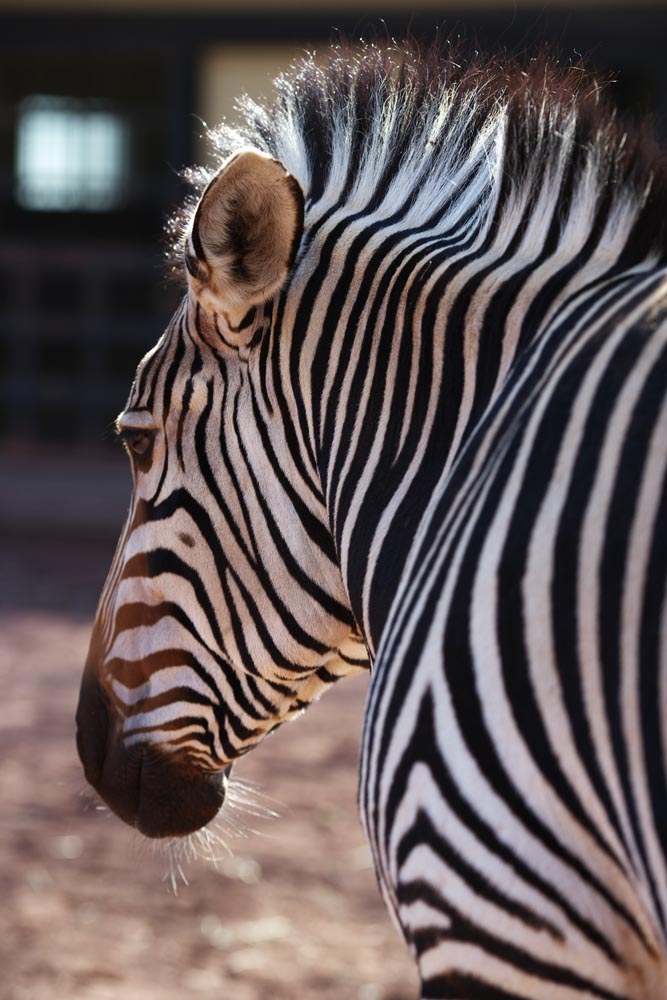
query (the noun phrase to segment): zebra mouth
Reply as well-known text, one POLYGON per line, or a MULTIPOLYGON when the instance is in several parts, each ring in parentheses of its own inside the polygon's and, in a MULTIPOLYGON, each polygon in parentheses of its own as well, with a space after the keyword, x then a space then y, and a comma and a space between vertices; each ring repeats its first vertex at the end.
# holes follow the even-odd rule
POLYGON ((205 771, 191 761, 147 744, 127 747, 118 728, 114 723, 109 706, 96 685, 86 685, 82 687, 77 717, 77 746, 87 780, 103 800, 117 816, 149 838, 181 837, 192 833, 206 825, 217 815, 224 801, 231 765, 219 771, 205 771))
POLYGON ((175 759, 173 755, 146 746, 126 748, 118 738, 110 749, 96 790, 115 813, 127 823, 149 838, 179 837, 188 835, 205 826, 216 816, 224 802, 229 770, 214 772, 203 771, 186 761, 175 759))

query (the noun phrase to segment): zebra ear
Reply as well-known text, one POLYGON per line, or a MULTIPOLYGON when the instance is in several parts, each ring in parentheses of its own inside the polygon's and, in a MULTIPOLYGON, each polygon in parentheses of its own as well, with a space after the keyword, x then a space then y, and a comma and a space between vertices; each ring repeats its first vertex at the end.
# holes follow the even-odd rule
POLYGON ((210 311, 238 320, 253 306, 270 298, 284 284, 295 257, 303 230, 304 198, 301 186, 280 162, 256 150, 249 149, 233 154, 205 189, 195 213, 186 249, 186 262, 190 285, 201 304, 210 311))

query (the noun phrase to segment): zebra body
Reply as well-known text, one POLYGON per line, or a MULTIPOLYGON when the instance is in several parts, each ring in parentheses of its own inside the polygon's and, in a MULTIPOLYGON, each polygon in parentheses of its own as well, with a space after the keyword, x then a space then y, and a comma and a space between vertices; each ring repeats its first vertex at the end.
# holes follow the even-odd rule
MULTIPOLYGON (((628 280, 584 311, 581 337, 549 343, 549 335, 527 357, 475 432, 475 445, 436 490, 431 507, 380 644, 367 714, 361 783, 362 813, 389 904, 420 954, 422 976, 435 979, 424 996, 476 996, 492 967, 493 985, 513 996, 662 996, 666 983, 661 930, 665 906, 664 827, 647 791, 659 775, 665 697, 643 673, 638 648, 643 617, 659 622, 664 593, 650 598, 644 591, 649 553, 661 537, 659 488, 667 469, 667 406, 656 401, 654 380, 665 379, 664 277, 628 280), (600 569, 629 554, 643 571, 621 594, 618 577, 599 580, 600 569), (618 478, 619 443, 640 451, 633 483, 618 478), (632 378, 613 370, 622 349, 634 358, 632 378), (526 967, 512 945, 520 940, 536 963, 526 967), (627 309, 628 294, 642 289, 641 309, 627 309), (613 675, 605 637, 619 652, 613 675), (440 970, 452 967, 458 975, 443 978, 440 970), (622 384, 615 408, 608 398, 622 384), (438 746, 438 766, 433 768, 433 745, 438 746), (484 915, 482 927, 469 914, 484 915), (435 884, 446 892, 424 892, 435 884), (662 318, 662 336, 653 332, 662 318)), ((649 659, 659 660, 665 639, 657 632, 649 659)))
POLYGON ((282 88, 274 111, 247 104, 245 130, 217 133, 226 159, 189 213, 184 244, 189 290, 170 328, 142 364, 118 428, 133 456, 136 492, 100 604, 79 708, 79 747, 89 778, 121 816, 152 836, 186 832, 209 820, 222 802, 227 766, 339 677, 372 665, 360 771, 360 809, 384 897, 418 962, 424 997, 652 1000, 667 995, 667 280, 663 221, 667 190, 661 160, 603 116, 598 96, 545 62, 521 70, 482 61, 470 65, 368 47, 355 56, 334 54, 326 70, 307 62, 282 88))

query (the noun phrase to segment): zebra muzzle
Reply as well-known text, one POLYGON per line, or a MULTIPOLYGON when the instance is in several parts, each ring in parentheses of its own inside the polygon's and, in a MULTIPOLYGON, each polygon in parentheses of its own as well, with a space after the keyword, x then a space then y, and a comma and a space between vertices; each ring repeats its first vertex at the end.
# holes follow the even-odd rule
POLYGON ((177 754, 146 744, 126 745, 120 728, 96 679, 84 675, 77 712, 77 747, 87 780, 106 804, 123 820, 146 836, 153 838, 184 836, 203 827, 215 817, 224 801, 229 769, 213 772, 203 770, 177 754))

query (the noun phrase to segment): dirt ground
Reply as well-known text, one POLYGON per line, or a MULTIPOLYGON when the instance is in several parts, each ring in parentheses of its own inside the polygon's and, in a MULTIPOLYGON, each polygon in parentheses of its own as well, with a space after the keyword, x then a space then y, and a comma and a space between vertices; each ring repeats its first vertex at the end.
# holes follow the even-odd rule
POLYGON ((380 900, 356 810, 356 769, 365 680, 345 680, 299 720, 270 738, 238 766, 238 778, 253 788, 237 795, 254 801, 229 808, 218 823, 218 835, 228 843, 215 846, 216 859, 183 860, 184 885, 176 863, 151 851, 139 836, 94 803, 86 792, 75 749, 73 716, 92 616, 113 546, 3 538, 0 549, 0 1000, 181 1000, 232 997, 236 1000, 405 1000, 417 996, 417 980, 404 947, 380 900), (176 875, 178 894, 172 894, 170 873, 176 875))

